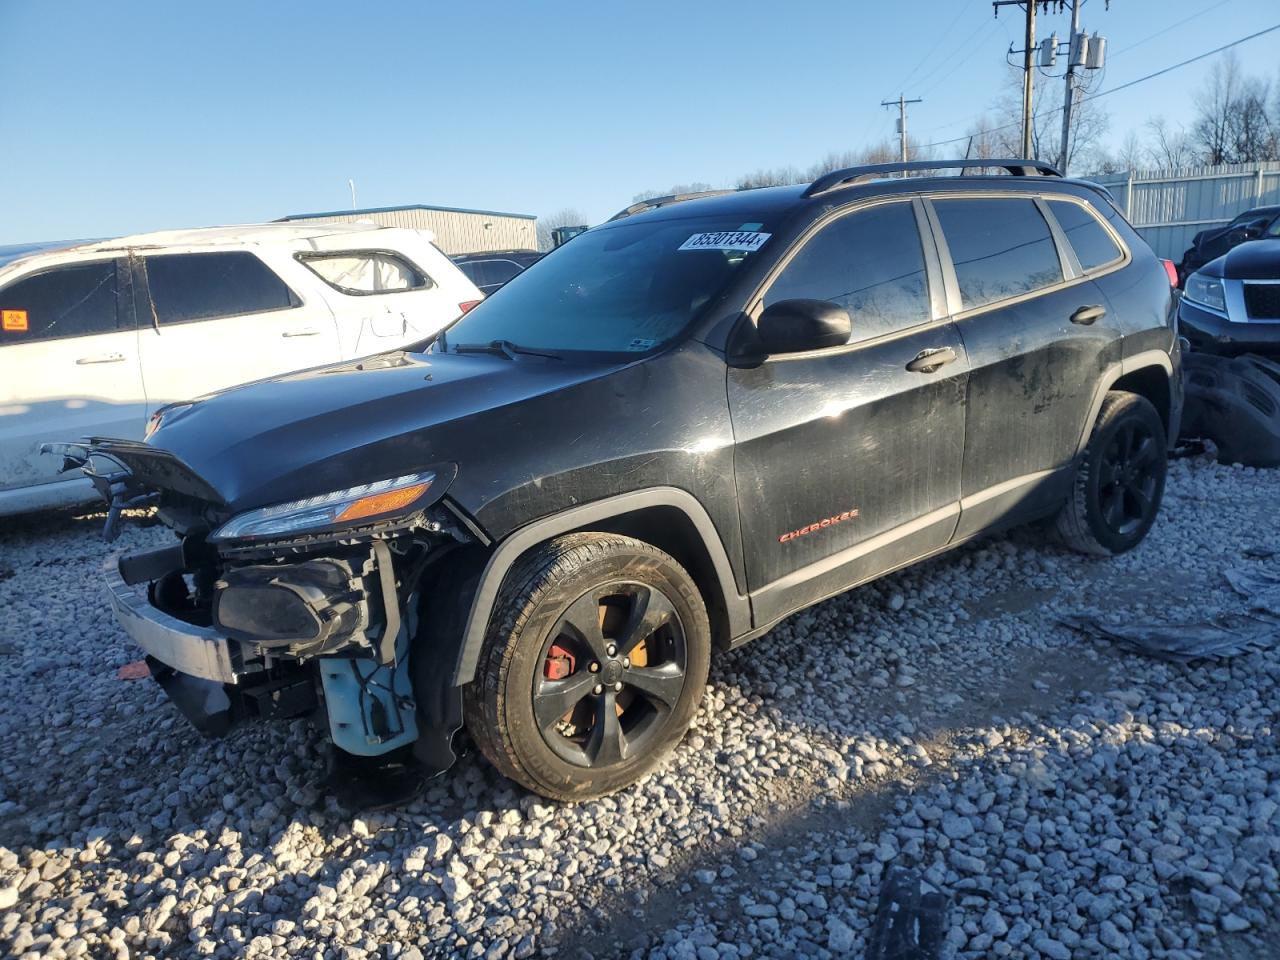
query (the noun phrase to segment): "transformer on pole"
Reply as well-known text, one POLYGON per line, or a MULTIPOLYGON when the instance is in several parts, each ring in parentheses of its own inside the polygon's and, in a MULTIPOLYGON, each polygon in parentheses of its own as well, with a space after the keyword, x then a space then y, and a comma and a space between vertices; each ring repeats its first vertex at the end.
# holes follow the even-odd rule
POLYGON ((880 102, 882 106, 887 107, 897 105, 899 109, 899 117, 897 123, 897 127, 900 143, 900 155, 903 162, 908 161, 907 132, 907 116, 906 105, 919 103, 923 100, 919 98, 908 100, 901 93, 897 100, 880 102))

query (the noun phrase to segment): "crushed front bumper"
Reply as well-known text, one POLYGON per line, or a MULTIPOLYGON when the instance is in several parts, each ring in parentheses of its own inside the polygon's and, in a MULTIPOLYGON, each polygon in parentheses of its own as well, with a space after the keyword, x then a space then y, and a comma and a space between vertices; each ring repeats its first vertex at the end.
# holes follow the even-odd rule
POLYGON ((127 585, 114 561, 105 570, 107 596, 119 623, 132 640, 145 652, 151 676, 194 727, 209 736, 224 736, 238 720, 246 718, 275 718, 300 716, 317 708, 313 673, 292 663, 271 667, 245 644, 219 635, 212 629, 185 622, 154 607, 143 588, 127 585))
POLYGON ((243 652, 240 644, 219 636, 210 628, 199 627, 171 616, 153 606, 142 590, 128 585, 120 575, 116 561, 112 559, 107 562, 104 569, 108 599, 119 623, 132 640, 151 657, 178 672, 192 677, 221 684, 238 685, 242 674, 243 652))

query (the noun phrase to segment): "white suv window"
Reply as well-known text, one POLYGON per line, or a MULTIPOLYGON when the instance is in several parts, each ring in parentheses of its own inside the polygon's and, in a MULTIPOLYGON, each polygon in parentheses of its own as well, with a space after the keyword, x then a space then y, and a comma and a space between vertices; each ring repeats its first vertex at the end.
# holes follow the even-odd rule
POLYGON ((245 250, 219 252, 149 255, 144 260, 148 284, 156 319, 161 324, 174 324, 224 317, 262 313, 298 307, 301 303, 285 283, 258 258, 245 250))
POLYGON ((401 256, 381 251, 347 251, 333 254, 305 254, 298 257, 302 262, 331 286, 343 293, 355 295, 379 294, 429 288, 434 285, 430 278, 416 266, 401 256))
POLYGON ((116 289, 116 267, 114 259, 57 267, 22 278, 0 291, 0 312, 4 316, 0 327, 0 345, 110 333, 117 332, 116 289))

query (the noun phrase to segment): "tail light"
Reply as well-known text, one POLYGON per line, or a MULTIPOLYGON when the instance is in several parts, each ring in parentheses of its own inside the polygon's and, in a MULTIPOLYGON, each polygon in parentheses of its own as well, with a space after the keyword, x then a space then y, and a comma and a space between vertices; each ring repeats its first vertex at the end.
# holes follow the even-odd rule
POLYGON ((471 300, 462 302, 458 304, 461 314, 465 315, 476 306, 480 304, 482 300, 471 300))
POLYGON ((1161 262, 1165 270, 1171 286, 1176 288, 1178 285, 1178 274, 1176 266, 1171 260, 1166 259, 1162 259, 1161 262))

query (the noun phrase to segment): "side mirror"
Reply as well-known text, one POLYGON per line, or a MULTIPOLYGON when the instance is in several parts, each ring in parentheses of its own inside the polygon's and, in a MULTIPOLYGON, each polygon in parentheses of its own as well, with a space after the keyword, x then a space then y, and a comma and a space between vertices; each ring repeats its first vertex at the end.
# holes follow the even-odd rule
POLYGON ((1243 232, 1245 239, 1256 239, 1263 236, 1268 222, 1264 219, 1259 219, 1244 225, 1243 232))
POLYGON ((761 347, 767 354, 780 354, 801 352, 846 344, 850 340, 852 329, 851 317, 846 309, 831 301, 811 299, 788 299, 771 304, 763 311, 757 323, 757 335, 761 347))

